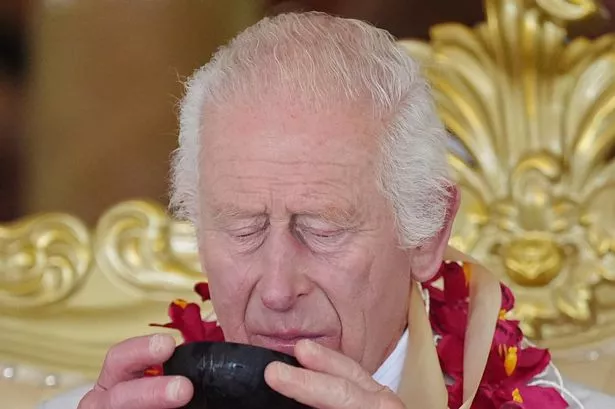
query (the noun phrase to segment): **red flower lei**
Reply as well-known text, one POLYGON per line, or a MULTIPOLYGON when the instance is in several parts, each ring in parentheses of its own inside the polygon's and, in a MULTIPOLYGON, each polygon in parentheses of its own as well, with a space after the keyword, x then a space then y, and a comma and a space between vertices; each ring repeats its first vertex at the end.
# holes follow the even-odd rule
MULTIPOLYGON (((150 326, 176 329, 180 332, 185 343, 204 341, 224 341, 224 336, 221 328, 216 321, 210 321, 202 318, 201 309, 200 305, 180 299, 175 299, 169 306, 168 313, 171 322, 164 324, 150 324, 150 326)), ((200 297, 202 302, 210 301, 210 295, 209 288, 207 283, 197 283, 193 289, 200 297)), ((162 375, 163 371, 161 366, 155 366, 145 370, 145 376, 157 376, 162 375)))
MULTIPOLYGON (((514 297, 510 289, 502 284, 502 305, 485 371, 471 409, 496 409, 505 408, 532 409, 537 408, 554 409, 567 408, 568 404, 555 388, 529 385, 532 379, 545 371, 551 360, 550 353, 546 350, 522 345, 524 338, 518 321, 506 318, 514 306, 514 297)), ((462 405, 463 360, 464 339, 468 316, 469 282, 472 264, 451 262, 442 264, 438 274, 430 281, 423 285, 429 295, 429 315, 433 330, 437 337, 437 350, 443 372, 447 375, 451 382, 447 385, 450 409, 457 409, 462 405)))
MULTIPOLYGON (((506 318, 514 306, 514 296, 508 287, 501 285, 502 295, 502 306, 485 372, 471 409, 500 409, 504 406, 508 409, 564 409, 569 406, 555 388, 529 385, 532 379, 545 371, 551 360, 548 350, 523 345, 523 335, 518 321, 506 318)), ((465 332, 467 324, 469 291, 468 280, 471 273, 471 264, 461 264, 454 262, 444 262, 435 278, 423 285, 429 296, 429 315, 431 324, 437 340, 437 350, 442 370, 450 381, 447 386, 450 409, 458 409, 462 403, 463 365, 463 352, 465 332)), ((170 323, 149 325, 179 330, 185 343, 203 341, 224 341, 224 335, 221 328, 216 321, 202 319, 200 305, 179 299, 171 303, 168 310, 170 323)), ((194 289, 203 302, 210 300, 208 283, 197 283, 194 289)), ((146 370, 145 376, 157 376, 162 374, 162 368, 158 366, 146 370)))

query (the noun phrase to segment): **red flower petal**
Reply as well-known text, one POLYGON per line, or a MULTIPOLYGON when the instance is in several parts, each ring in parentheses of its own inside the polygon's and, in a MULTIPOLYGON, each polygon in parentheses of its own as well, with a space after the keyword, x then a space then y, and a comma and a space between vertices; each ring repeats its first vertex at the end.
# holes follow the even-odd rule
POLYGON ((224 341, 224 335, 222 330, 220 326, 215 322, 208 322, 204 321, 203 324, 204 332, 204 336, 205 340, 212 342, 220 342, 224 341))
POLYGON ((538 408, 538 407, 546 409, 564 409, 570 407, 566 401, 562 396, 559 391, 553 388, 547 388, 536 386, 528 386, 524 388, 520 388, 521 395, 527 408, 538 408))
POLYGON ((452 378, 453 383, 446 386, 448 393, 448 405, 449 409, 458 409, 462 405, 463 401, 463 390, 462 379, 453 377, 452 378))
POLYGON ((175 301, 169 306, 169 315, 171 322, 163 325, 157 324, 149 324, 151 325, 179 330, 185 342, 212 341, 219 341, 223 340, 222 332, 216 322, 208 322, 202 320, 200 306, 194 303, 189 303, 185 304, 175 301))
POLYGON ((143 374, 145 378, 146 377, 162 376, 163 374, 163 369, 162 365, 155 365, 151 367, 146 369, 143 374))
POLYGON ((149 326, 154 327, 159 327, 166 328, 175 329, 176 325, 172 323, 160 324, 154 323, 150 323, 149 326))
POLYGON ((447 335, 440 339, 437 346, 437 352, 440 359, 440 364, 442 369, 445 374, 454 377, 461 377, 463 373, 463 365, 464 347, 463 340, 453 336, 447 335))
POLYGON ((189 304, 185 309, 183 317, 180 325, 177 329, 181 332, 185 342, 191 342, 206 341, 206 334, 203 327, 203 321, 201 317, 201 308, 196 304, 189 304))
POLYGON ((445 268, 442 276, 444 281, 444 295, 447 302, 461 301, 465 301, 469 295, 469 289, 465 274, 462 266, 461 266, 455 262, 445 263, 445 268))
POLYGON ((494 345, 517 346, 522 342, 523 338, 523 334, 519 326, 519 321, 507 320, 503 320, 499 319, 497 323, 495 332, 494 337, 494 345))
POLYGON ((168 315, 172 322, 176 321, 181 320, 184 313, 185 308, 187 307, 189 303, 181 299, 177 299, 172 302, 169 306, 168 311, 168 315))
POLYGON ((431 318, 433 329, 440 334, 447 334, 456 336, 462 339, 465 338, 465 334, 467 327, 468 312, 467 308, 467 304, 465 304, 465 309, 463 304, 454 304, 456 305, 432 306, 431 311, 431 318))
POLYGON ((423 283, 423 288, 427 290, 429 294, 430 302, 431 305, 440 303, 441 304, 445 302, 444 292, 440 289, 430 284, 423 283))
POLYGON ((445 301, 444 292, 439 288, 434 285, 437 281, 441 279, 443 274, 446 269, 446 263, 442 262, 440 266, 439 271, 431 279, 426 281, 422 284, 423 288, 429 292, 430 302, 434 303, 439 301, 441 302, 445 301))
POLYGON ((518 357, 517 366, 512 376, 516 382, 520 382, 527 383, 536 376, 543 372, 551 361, 549 350, 530 347, 518 351, 518 357))
POLYGON ((515 297, 510 288, 503 284, 501 284, 502 300, 502 309, 508 312, 509 311, 513 309, 515 302, 515 297))
POLYGON ((503 358, 498 351, 497 347, 493 346, 488 357, 486 365, 481 384, 497 386, 506 379, 508 378, 503 358))
POLYGON ((498 390, 494 396, 494 401, 496 401, 499 407, 505 405, 506 408, 515 408, 532 409, 536 408, 547 409, 564 409, 570 407, 567 403, 556 389, 548 387, 532 386, 527 386, 523 385, 517 388, 502 388, 498 390), (513 398, 513 394, 517 394, 517 402, 513 398))
POLYGON ((202 302, 207 301, 211 299, 208 283, 204 282, 200 282, 195 285, 194 290, 201 298, 202 302))
POLYGON ((471 406, 471 409, 503 409, 498 405, 497 405, 493 398, 493 393, 491 390, 479 389, 471 406))

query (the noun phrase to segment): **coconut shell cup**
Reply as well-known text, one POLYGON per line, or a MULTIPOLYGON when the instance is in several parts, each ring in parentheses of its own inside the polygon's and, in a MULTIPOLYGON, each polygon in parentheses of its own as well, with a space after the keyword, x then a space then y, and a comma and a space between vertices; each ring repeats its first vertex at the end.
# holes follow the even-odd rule
POLYGON ((279 361, 298 367, 302 366, 295 358, 283 353, 256 346, 226 342, 195 342, 178 346, 172 356, 163 366, 164 375, 180 375, 190 379, 194 388, 194 397, 183 409, 308 409, 305 405, 282 395, 270 388, 265 382, 264 373, 266 367, 270 362, 279 361))

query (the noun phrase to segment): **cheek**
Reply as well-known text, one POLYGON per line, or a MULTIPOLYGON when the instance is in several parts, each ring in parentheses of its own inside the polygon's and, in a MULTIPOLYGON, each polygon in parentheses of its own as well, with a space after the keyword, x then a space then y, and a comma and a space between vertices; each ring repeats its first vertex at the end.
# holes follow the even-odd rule
POLYGON ((350 305, 361 306, 362 302, 356 304, 357 301, 362 301, 370 290, 370 274, 375 256, 373 250, 368 246, 364 246, 358 243, 338 253, 324 257, 314 256, 310 257, 310 262, 312 269, 314 279, 327 294, 336 305, 350 305))
POLYGON ((368 310, 373 304, 380 303, 386 294, 388 289, 397 287, 401 282, 405 282, 410 278, 409 258, 406 252, 399 247, 395 238, 391 239, 381 231, 376 231, 371 234, 361 238, 354 242, 343 251, 326 259, 321 262, 323 273, 319 278, 328 292, 333 292, 341 303, 351 304, 368 310))
POLYGON ((404 306, 407 302, 409 292, 410 272, 408 255, 396 245, 396 241, 377 240, 373 239, 364 245, 360 245, 340 261, 346 267, 337 269, 339 276, 323 284, 340 316, 343 328, 342 351, 374 371, 385 353, 384 348, 393 343, 405 324, 406 315, 404 306))
POLYGON ((254 285, 250 281, 249 266, 238 263, 236 258, 232 257, 220 240, 216 240, 212 238, 203 238, 200 245, 201 262, 209 283, 213 304, 217 318, 224 330, 226 338, 238 341, 245 341, 245 335, 243 329, 244 312, 250 295, 250 290, 254 285))
MULTIPOLYGON (((411 273, 410 256, 408 251, 400 248, 396 239, 392 239, 393 235, 389 235, 375 243, 374 250, 375 255, 370 276, 370 293, 373 303, 371 310, 373 313, 386 314, 388 309, 394 310, 404 303, 408 297, 411 278, 411 273)), ((374 320, 375 325, 383 324, 376 320, 374 320)))
POLYGON ((363 358, 363 354, 367 336, 366 316, 374 301, 374 296, 372 292, 371 278, 372 267, 375 257, 374 250, 368 246, 360 243, 354 243, 352 247, 333 256, 317 260, 313 265, 312 276, 314 280, 330 302, 340 324, 342 337, 340 341, 340 347, 342 352, 356 361, 361 362, 363 358))

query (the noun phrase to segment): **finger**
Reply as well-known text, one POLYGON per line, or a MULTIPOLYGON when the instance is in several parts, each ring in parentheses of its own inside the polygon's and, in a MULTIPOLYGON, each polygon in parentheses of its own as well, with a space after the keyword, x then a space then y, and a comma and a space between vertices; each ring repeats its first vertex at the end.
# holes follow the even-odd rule
POLYGON ((191 383, 188 379, 181 377, 162 377, 135 379, 120 383, 108 391, 92 391, 86 395, 79 405, 78 409, 174 409, 186 405, 190 400, 193 394, 193 388, 191 383))
POLYGON ((97 384, 100 388, 108 390, 118 383, 141 377, 144 370, 153 365, 158 365, 169 359, 173 353, 175 346, 175 341, 172 336, 164 334, 154 334, 156 335, 132 338, 122 342, 112 347, 107 354, 97 384))
POLYGON ((310 340, 305 339, 298 342, 295 347, 295 356, 304 367, 311 370, 325 373, 351 381, 367 391, 376 392, 382 389, 382 386, 373 379, 370 374, 366 371, 355 361, 339 352, 330 349, 310 340))
POLYGON ((380 407, 379 402, 375 402, 375 393, 370 393, 349 380, 328 374, 295 367, 279 362, 273 362, 266 367, 265 374, 265 380, 271 388, 284 395, 310 407, 321 409, 372 409, 380 407))

